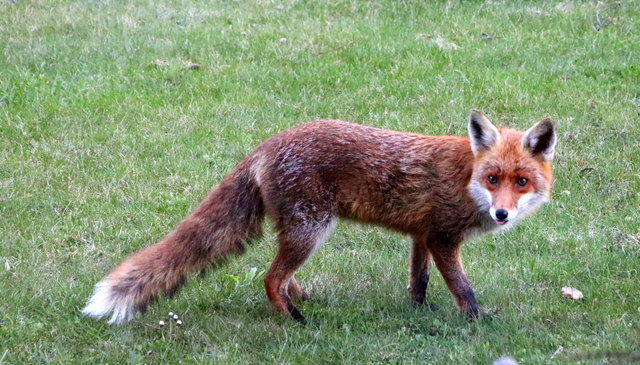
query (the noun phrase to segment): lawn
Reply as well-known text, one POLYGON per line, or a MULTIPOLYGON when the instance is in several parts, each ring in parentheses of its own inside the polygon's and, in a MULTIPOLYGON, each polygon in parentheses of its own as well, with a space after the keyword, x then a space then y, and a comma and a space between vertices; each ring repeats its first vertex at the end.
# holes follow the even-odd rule
POLYGON ((635 1, 327 1, 279 0, 189 1, 3 0, 0 9, 0 364, 41 363, 128 363, 303 364, 318 363, 487 364, 504 355, 523 363, 622 363, 640 360, 640 95, 640 8, 635 1), (428 298, 438 309, 413 309, 406 291, 409 246, 403 236, 379 228, 344 222, 296 275, 313 299, 299 306, 309 321, 305 326, 282 317, 268 304, 261 281, 277 248, 270 230, 246 254, 201 277, 193 276, 172 300, 161 298, 136 322, 114 326, 87 318, 80 313, 96 282, 127 255, 162 238, 261 140, 292 125, 320 118, 341 119, 384 128, 428 134, 466 135, 466 118, 471 107, 483 110, 498 125, 524 129, 545 116, 557 120, 559 142, 556 156, 553 200, 534 216, 508 232, 472 240, 463 247, 464 265, 485 315, 476 322, 467 322, 455 307, 441 276, 434 272, 428 298), (576 301, 562 297, 562 286, 580 288, 585 298, 576 301), (185 323, 180 327, 166 316, 171 310, 185 323))

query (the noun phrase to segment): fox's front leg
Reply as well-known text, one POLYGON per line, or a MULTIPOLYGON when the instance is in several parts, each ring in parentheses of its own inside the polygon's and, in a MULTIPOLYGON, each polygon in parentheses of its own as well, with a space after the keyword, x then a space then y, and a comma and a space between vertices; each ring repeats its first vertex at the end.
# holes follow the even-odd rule
POLYGON ((441 273, 449 289, 453 296, 458 307, 464 311, 470 319, 477 319, 479 310, 477 303, 472 289, 464 271, 460 256, 460 243, 455 243, 439 240, 440 241, 430 242, 429 248, 435 262, 436 266, 441 273))
POLYGON ((427 245, 426 239, 423 237, 414 236, 412 239, 412 247, 410 261, 410 273, 408 290, 411 297, 412 303, 415 306, 420 306, 424 304, 426 296, 426 290, 428 285, 430 268, 432 263, 432 258, 427 245))

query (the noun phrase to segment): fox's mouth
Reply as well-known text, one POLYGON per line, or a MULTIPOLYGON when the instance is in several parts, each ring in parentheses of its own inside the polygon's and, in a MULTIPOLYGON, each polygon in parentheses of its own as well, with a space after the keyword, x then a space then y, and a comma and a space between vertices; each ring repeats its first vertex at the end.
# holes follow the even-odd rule
POLYGON ((495 222, 499 225, 503 225, 505 224, 510 220, 506 219, 502 220, 500 219, 496 219, 495 222))

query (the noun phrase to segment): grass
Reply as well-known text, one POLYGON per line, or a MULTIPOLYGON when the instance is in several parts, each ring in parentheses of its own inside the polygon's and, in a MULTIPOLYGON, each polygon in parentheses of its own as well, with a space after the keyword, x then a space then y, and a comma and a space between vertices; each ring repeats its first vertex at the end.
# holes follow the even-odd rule
POLYGON ((489 363, 501 356, 511 356, 523 364, 621 362, 638 359, 640 316, 638 266, 640 255, 640 124, 639 9, 634 2, 533 1, 439 2, 403 1, 136 1, 1 1, 0 5, 0 364, 33 363, 434 363, 489 363), (268 234, 241 257, 201 279, 193 278, 174 299, 157 301, 146 315, 129 325, 110 326, 79 315, 95 283, 126 255, 163 237, 255 145, 274 132, 316 118, 337 118, 380 127, 431 134, 465 134, 465 118, 470 108, 484 109, 497 124, 524 129, 546 115, 558 120, 559 138, 553 199, 540 213, 504 234, 484 237, 465 244, 462 257, 480 303, 495 314, 470 324, 455 309, 441 277, 436 273, 428 294, 439 310, 412 309, 405 291, 408 247, 403 237, 374 227, 343 223, 297 275, 315 299, 300 307, 311 323, 303 327, 276 314, 265 298, 261 279, 275 251, 274 235, 268 234), (585 300, 573 301, 561 297, 561 286, 574 286, 585 292, 585 300), (156 326, 169 310, 179 313, 186 325, 156 326), (199 68, 184 67, 186 61, 199 64, 199 68))

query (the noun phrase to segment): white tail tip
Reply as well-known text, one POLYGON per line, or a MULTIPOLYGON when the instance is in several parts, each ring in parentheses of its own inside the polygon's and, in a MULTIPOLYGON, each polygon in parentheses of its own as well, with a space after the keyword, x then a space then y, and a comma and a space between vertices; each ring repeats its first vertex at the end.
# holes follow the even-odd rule
POLYGON ((123 295, 113 291, 113 286, 109 278, 106 278, 96 284, 93 294, 81 312, 87 315, 96 318, 101 318, 112 312, 114 312, 108 322, 109 324, 116 323, 121 323, 125 321, 130 321, 135 318, 137 311, 133 305, 132 300, 123 295))

